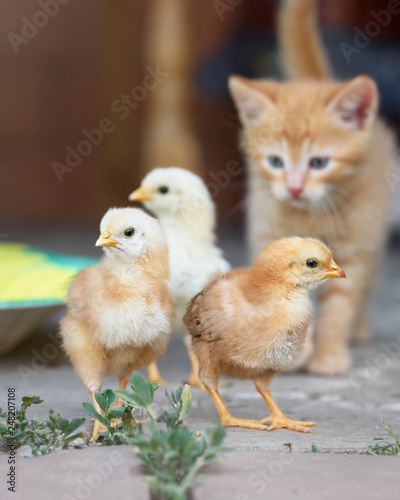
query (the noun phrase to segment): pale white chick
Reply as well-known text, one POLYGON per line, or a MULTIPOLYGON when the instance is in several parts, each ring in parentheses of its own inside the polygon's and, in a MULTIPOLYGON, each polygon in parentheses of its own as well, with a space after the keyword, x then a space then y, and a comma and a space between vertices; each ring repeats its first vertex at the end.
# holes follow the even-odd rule
MULTIPOLYGON (((175 317, 173 321, 173 332, 184 334, 184 339, 192 365, 192 371, 186 382, 193 386, 204 388, 198 377, 198 364, 191 347, 191 339, 183 322, 183 318, 189 300, 202 289, 212 276, 218 273, 223 274, 229 270, 230 266, 224 258, 221 250, 216 246, 215 225, 216 221, 215 206, 206 185, 200 177, 187 170, 177 167, 155 168, 145 176, 140 187, 130 194, 129 200, 142 202, 146 208, 156 215, 165 233, 170 253, 169 259, 171 275, 170 287, 175 307, 175 317)), ((154 363, 149 369, 150 380, 164 383, 154 363)))
MULTIPOLYGON (((78 375, 90 393, 95 408, 102 415, 101 409, 95 399, 95 392, 101 390, 103 375, 114 375, 119 378, 119 389, 125 389, 133 371, 146 367, 166 351, 171 321, 174 311, 168 284, 169 278, 168 249, 163 232, 157 220, 138 208, 113 208, 106 213, 101 222, 100 228, 101 234, 95 245, 104 247, 104 257, 99 263, 84 269, 76 275, 69 289, 67 314, 61 321, 61 333, 64 347, 78 375)), ((98 440, 98 433, 106 429, 96 420, 91 441, 98 440)), ((121 405, 120 399, 115 405, 121 405)))

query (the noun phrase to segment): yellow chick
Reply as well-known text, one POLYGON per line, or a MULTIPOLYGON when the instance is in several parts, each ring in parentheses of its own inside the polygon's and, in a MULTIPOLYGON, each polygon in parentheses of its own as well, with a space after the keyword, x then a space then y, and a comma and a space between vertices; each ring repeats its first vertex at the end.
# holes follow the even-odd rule
MULTIPOLYGON (((192 296, 203 288, 212 276, 218 273, 228 272, 230 265, 224 258, 221 250, 215 244, 215 206, 206 185, 200 177, 185 169, 177 167, 155 168, 143 179, 140 187, 129 195, 130 201, 140 201, 148 209, 156 215, 165 233, 170 253, 170 265, 171 277, 170 286, 175 308, 175 317, 173 321, 173 332, 183 334, 185 342, 192 365, 192 371, 186 381, 190 385, 205 389, 198 377, 198 368, 197 361, 191 350, 191 338, 187 333, 183 320, 187 305, 192 296)), ((149 376, 151 381, 164 383, 155 364, 149 367, 149 376)))
POLYGON ((333 260, 330 250, 318 240, 294 237, 277 240, 263 249, 250 268, 234 270, 213 280, 190 301, 184 321, 192 338, 193 350, 199 362, 199 376, 216 405, 223 425, 265 430, 267 421, 271 424, 269 429, 286 428, 307 433, 314 422, 292 421, 284 415, 273 400, 270 391, 270 382, 277 373, 289 369, 301 355, 312 313, 309 291, 323 283, 328 278, 344 278, 345 274, 333 260), (250 378, 269 407, 270 416, 258 421, 232 417, 218 391, 218 380, 221 375, 242 379, 250 378))
MULTIPOLYGON (((169 275, 168 250, 164 235, 158 221, 141 210, 132 208, 112 208, 104 216, 100 225, 101 234, 95 245, 104 248, 104 256, 100 262, 86 268, 76 275, 69 289, 66 315, 61 321, 61 333, 64 347, 78 375, 90 393, 95 409, 103 414, 95 399, 95 392, 101 390, 103 376, 112 375, 119 377, 119 389, 125 389, 133 371, 147 366, 166 351, 174 309, 168 286, 169 275)), ((104 427, 96 420, 91 441, 96 441, 104 427)))

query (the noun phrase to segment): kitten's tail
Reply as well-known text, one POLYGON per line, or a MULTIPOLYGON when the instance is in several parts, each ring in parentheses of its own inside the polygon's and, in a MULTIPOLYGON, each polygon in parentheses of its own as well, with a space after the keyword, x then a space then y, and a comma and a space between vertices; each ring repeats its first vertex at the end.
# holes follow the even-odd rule
POLYGON ((324 51, 317 24, 317 0, 281 0, 281 4, 278 19, 278 35, 286 72, 289 78, 309 78, 324 79, 330 77, 330 71, 327 57, 324 51))

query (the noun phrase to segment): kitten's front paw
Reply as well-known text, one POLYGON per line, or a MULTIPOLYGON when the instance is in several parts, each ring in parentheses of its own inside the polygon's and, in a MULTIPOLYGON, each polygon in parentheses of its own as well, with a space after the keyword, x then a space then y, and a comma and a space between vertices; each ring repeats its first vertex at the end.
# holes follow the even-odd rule
POLYGON ((349 371, 351 364, 351 358, 350 353, 346 350, 335 353, 323 354, 315 354, 311 359, 306 368, 308 372, 317 374, 326 375, 334 375, 343 374, 349 371))

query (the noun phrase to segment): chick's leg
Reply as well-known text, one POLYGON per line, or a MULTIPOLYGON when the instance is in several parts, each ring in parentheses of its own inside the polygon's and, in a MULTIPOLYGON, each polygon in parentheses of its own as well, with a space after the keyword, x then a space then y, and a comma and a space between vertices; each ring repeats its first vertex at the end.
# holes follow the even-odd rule
MULTIPOLYGON (((130 373, 126 374, 119 377, 119 390, 125 390, 130 379, 130 373)), ((119 395, 116 401, 111 407, 112 408, 123 406, 123 401, 119 395)), ((113 427, 117 427, 120 422, 122 422, 121 418, 116 419, 116 418, 111 421, 111 426, 113 427)))
POLYGON ((297 421, 289 419, 284 415, 275 402, 269 390, 270 383, 276 372, 270 372, 268 375, 253 379, 257 390, 261 395, 267 404, 271 413, 269 417, 258 421, 262 424, 271 423, 268 429, 269 431, 280 428, 287 428, 287 429, 305 433, 309 433, 310 431, 308 427, 314 426, 316 422, 308 421, 297 421))
MULTIPOLYGON (((201 381, 198 374, 199 370, 199 364, 192 347, 192 337, 189 335, 184 335, 184 342, 187 349, 188 354, 191 364, 191 372, 189 376, 186 380, 186 383, 192 387, 196 387, 206 392, 206 387, 201 381)), ((229 385, 225 382, 219 382, 219 387, 223 387, 229 385)))
MULTIPOLYGON (((119 382, 119 390, 125 390, 130 379, 130 373, 129 375, 125 375, 121 376, 118 378, 119 382)), ((118 407, 123 405, 123 401, 119 395, 117 399, 117 401, 111 406, 114 407, 118 407)))
POLYGON ((206 390, 206 388, 199 378, 198 374, 199 368, 199 364, 197 359, 193 351, 191 344, 191 337, 185 334, 185 343, 191 364, 191 372, 189 376, 186 381, 186 383, 193 387, 196 387, 204 391, 206 390), (189 337, 189 344, 186 339, 186 338, 189 337))
POLYGON ((155 361, 154 360, 147 368, 149 381, 160 384, 162 386, 167 386, 170 384, 164 380, 161 375, 158 369, 158 367, 155 361))
MULTIPOLYGON (((101 432, 105 432, 108 428, 102 424, 102 423, 95 419, 94 422, 94 427, 92 435, 90 442, 96 442, 99 438, 100 437, 98 433, 101 432)), ((97 402, 95 398, 95 394, 96 390, 92 391, 90 391, 92 402, 93 405, 96 411, 102 416, 104 416, 104 414, 102 410, 97 402)), ((101 389, 100 387, 99 390, 101 389)))
MULTIPOLYGON (((78 375, 81 379, 83 383, 90 393, 93 405, 96 411, 102 416, 104 416, 103 412, 100 407, 95 398, 95 394, 97 391, 101 391, 102 383, 102 378, 101 374, 103 370, 106 359, 103 352, 95 346, 90 346, 86 345, 85 348, 75 349, 70 351, 71 360, 78 375), (91 352, 91 356, 87 356, 87 352, 91 352)), ((96 442, 99 438, 98 432, 103 432, 108 429, 96 419, 94 421, 94 428, 90 442, 96 442)))
POLYGON ((218 391, 217 387, 211 387, 206 385, 205 387, 212 399, 218 411, 222 424, 226 427, 238 427, 254 429, 262 430, 266 430, 268 428, 260 422, 253 420, 241 418, 236 418, 231 415, 227 408, 218 391))

